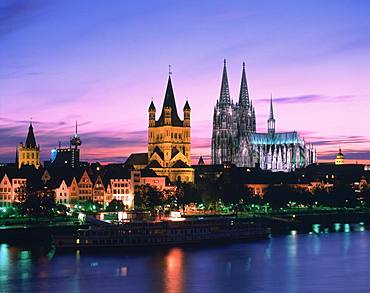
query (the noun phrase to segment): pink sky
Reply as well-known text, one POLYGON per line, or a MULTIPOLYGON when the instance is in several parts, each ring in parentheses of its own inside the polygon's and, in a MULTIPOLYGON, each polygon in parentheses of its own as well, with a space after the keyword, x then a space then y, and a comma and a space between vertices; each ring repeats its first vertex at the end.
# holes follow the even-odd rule
POLYGON ((4 18, 0 18, 0 132, 2 139, 0 146, 0 161, 14 161, 16 145, 26 137, 29 120, 33 119, 37 142, 41 144, 43 160, 47 160, 51 149, 61 141, 66 145, 74 130, 74 124, 77 119, 82 142, 82 160, 110 162, 123 161, 131 152, 146 152, 147 110, 152 97, 159 113, 162 106, 168 72, 168 64, 172 65, 172 79, 178 108, 180 111, 188 97, 192 110, 192 154, 195 160, 200 154, 206 157, 210 154, 213 108, 219 95, 223 60, 227 59, 231 96, 238 100, 242 63, 246 62, 249 92, 256 109, 258 131, 265 131, 269 95, 273 95, 277 131, 297 130, 309 142, 315 143, 321 160, 333 159, 340 146, 348 159, 361 162, 370 161, 369 139, 370 111, 370 44, 368 36, 370 31, 369 6, 365 1, 350 5, 334 1, 322 2, 303 1, 296 5, 289 1, 274 4, 237 2, 227 5, 221 1, 211 5, 193 0, 179 6, 163 0, 155 4, 131 4, 119 3, 109 6, 97 1, 92 11, 87 14, 85 5, 66 1, 62 3, 3 5, 4 18))

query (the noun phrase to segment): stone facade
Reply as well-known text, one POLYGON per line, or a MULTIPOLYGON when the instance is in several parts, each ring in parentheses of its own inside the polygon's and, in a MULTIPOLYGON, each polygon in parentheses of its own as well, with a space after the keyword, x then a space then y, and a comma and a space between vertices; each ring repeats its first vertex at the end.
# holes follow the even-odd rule
POLYGON ((239 99, 235 104, 230 96, 226 66, 226 60, 224 64, 220 96, 214 109, 212 141, 212 164, 233 163, 240 167, 253 167, 257 165, 263 170, 280 171, 293 171, 298 168, 302 168, 316 162, 316 150, 312 144, 308 144, 301 138, 297 132, 275 132, 275 122, 273 111, 272 96, 270 100, 270 114, 267 123, 268 129, 267 133, 260 133, 256 132, 256 118, 255 109, 249 96, 244 62, 243 67, 239 99))
POLYGON ((28 131, 28 133, 25 144, 21 142, 18 149, 17 156, 17 163, 19 169, 22 165, 31 165, 38 169, 40 166, 40 146, 36 144, 36 140, 34 135, 32 123, 31 122, 28 131))
POLYGON ((159 176, 167 176, 173 182, 180 180, 184 182, 194 182, 194 169, 190 167, 191 163, 191 159, 190 155, 191 149, 190 124, 190 117, 191 109, 188 102, 185 103, 183 110, 184 119, 182 121, 178 116, 171 78, 169 75, 162 111, 158 120, 156 120, 156 109, 152 100, 148 110, 149 116, 148 141, 148 163, 147 167, 153 170, 159 176))

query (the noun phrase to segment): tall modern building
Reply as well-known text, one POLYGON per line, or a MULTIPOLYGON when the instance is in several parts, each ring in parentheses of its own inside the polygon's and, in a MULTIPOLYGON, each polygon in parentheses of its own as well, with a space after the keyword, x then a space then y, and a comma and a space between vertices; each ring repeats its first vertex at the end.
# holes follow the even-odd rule
POLYGON ((167 176, 173 182, 180 180, 184 182, 193 182, 194 178, 194 170, 191 166, 191 159, 190 154, 191 148, 190 125, 190 117, 191 109, 187 100, 183 108, 183 120, 181 120, 178 114, 175 99, 171 78, 171 76, 169 76, 161 114, 158 120, 156 120, 156 109, 152 100, 148 110, 149 116, 148 139, 148 164, 147 168, 149 168, 156 172, 158 176, 167 176))
POLYGON ((243 63, 239 100, 234 103, 230 95, 227 73, 226 60, 224 63, 220 96, 214 109, 212 141, 212 164, 233 163, 240 167, 252 167, 259 165, 261 169, 275 171, 293 171, 298 168, 301 168, 316 162, 316 151, 312 144, 307 144, 299 135, 296 131, 288 132, 275 132, 275 120, 273 110, 272 95, 270 98, 270 109, 269 117, 267 121, 267 133, 256 133, 256 118, 255 109, 249 96, 247 81, 246 76, 245 64, 243 63))
POLYGON ((26 140, 25 145, 21 142, 19 145, 18 150, 17 163, 19 168, 23 165, 34 165, 37 170, 40 166, 40 146, 36 144, 35 134, 34 136, 32 121, 30 123, 26 140))
POLYGON ((51 154, 50 161, 45 162, 45 166, 50 167, 66 167, 75 168, 80 167, 80 151, 79 147, 82 143, 78 133, 77 124, 76 120, 75 133, 70 140, 70 146, 63 148, 60 145, 59 148, 53 149, 51 150, 51 154))

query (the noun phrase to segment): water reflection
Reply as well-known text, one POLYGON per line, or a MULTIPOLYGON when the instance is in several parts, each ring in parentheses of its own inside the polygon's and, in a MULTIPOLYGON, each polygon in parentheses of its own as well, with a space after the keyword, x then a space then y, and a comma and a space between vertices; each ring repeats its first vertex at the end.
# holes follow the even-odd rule
POLYGON ((111 291, 134 292, 244 292, 304 292, 343 291, 358 292, 368 287, 368 266, 370 259, 368 248, 370 241, 370 231, 363 231, 364 224, 348 225, 351 231, 361 231, 354 233, 345 233, 345 225, 336 223, 329 227, 316 226, 312 228, 313 234, 302 234, 293 230, 288 236, 274 237, 269 240, 212 247, 157 249, 136 252, 126 251, 91 254, 80 252, 57 254, 52 250, 26 250, 3 244, 0 245, 0 291, 11 292, 25 291, 30 292, 94 292, 111 291), (325 229, 342 233, 324 233, 325 229), (330 271, 330 278, 326 277, 330 271))
POLYGON ((182 249, 178 248, 172 248, 169 252, 165 257, 165 292, 170 293, 183 292, 183 268, 184 264, 183 263, 184 253, 182 249))

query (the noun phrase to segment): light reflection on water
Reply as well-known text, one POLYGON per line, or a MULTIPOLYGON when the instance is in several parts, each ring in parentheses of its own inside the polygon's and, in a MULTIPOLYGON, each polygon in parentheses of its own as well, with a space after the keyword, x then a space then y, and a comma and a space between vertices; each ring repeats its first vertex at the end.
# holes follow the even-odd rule
POLYGON ((370 260, 369 247, 370 231, 363 231, 363 224, 350 225, 350 229, 360 232, 345 233, 345 225, 333 225, 330 230, 343 233, 323 233, 327 227, 319 227, 318 233, 303 234, 293 231, 289 235, 261 241, 208 247, 153 249, 142 251, 87 254, 79 251, 73 253, 59 254, 54 251, 26 251, 4 244, 0 244, 0 292, 12 292, 16 291, 31 292, 101 292, 108 291, 135 292, 164 292, 168 293, 187 292, 243 292, 248 291, 279 292, 318 292, 326 290, 348 292, 368 291, 369 285, 368 272, 370 260))

